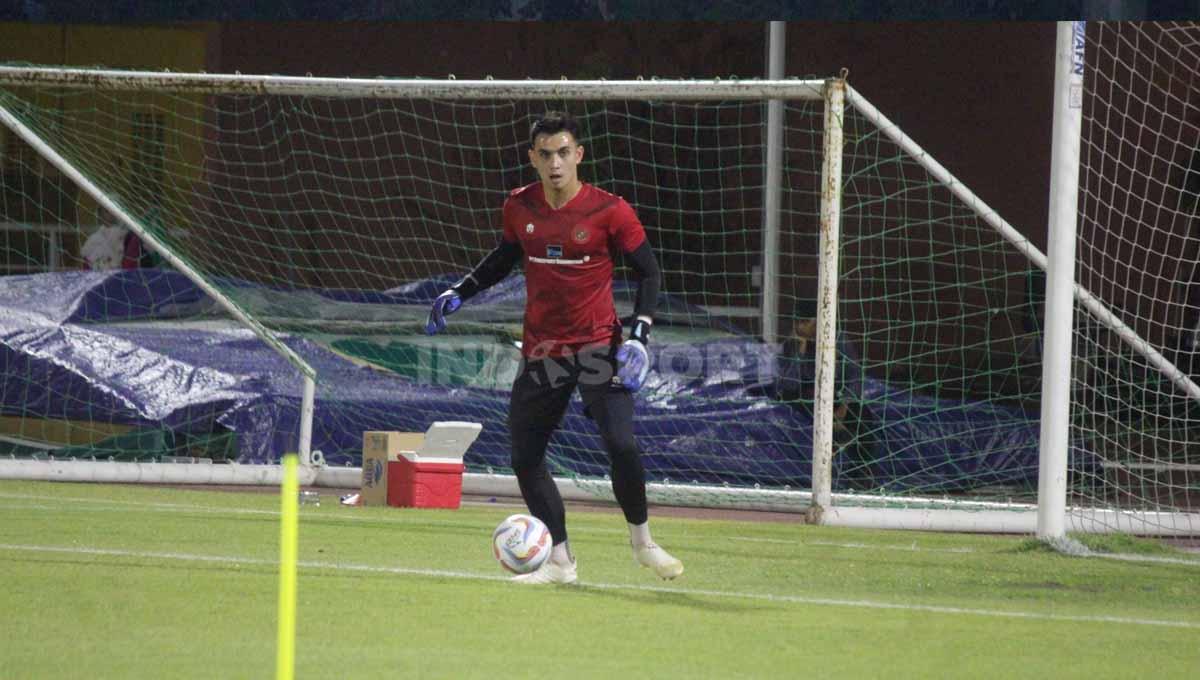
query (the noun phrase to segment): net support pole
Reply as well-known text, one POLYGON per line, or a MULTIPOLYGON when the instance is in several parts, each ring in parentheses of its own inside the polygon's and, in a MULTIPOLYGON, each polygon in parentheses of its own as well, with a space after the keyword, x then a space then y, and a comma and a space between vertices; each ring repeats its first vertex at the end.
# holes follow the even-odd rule
POLYGON ((1071 365, 1074 301, 1074 280, 1083 88, 1084 52, 1084 21, 1058 22, 1057 27, 1047 261, 1047 276, 1039 460, 1037 537, 1048 542, 1065 539, 1067 474, 1069 434, 1071 365))
POLYGON ((311 465, 323 463, 323 461, 317 461, 313 459, 311 448, 311 437, 315 403, 315 380, 306 374, 303 378, 303 394, 302 398, 299 439, 299 462, 303 465, 311 465))
POLYGON ((812 462, 812 496, 807 518, 810 523, 821 523, 832 501, 833 419, 836 371, 836 337, 839 267, 843 126, 846 85, 844 79, 827 80, 824 119, 824 139, 821 193, 819 261, 816 340, 816 380, 814 400, 814 428, 812 462))
POLYGON ((211 297, 223 308, 251 330, 282 356, 303 375, 305 383, 301 412, 301 429, 299 443, 301 461, 310 462, 311 430, 314 405, 316 371, 308 363, 260 323, 246 313, 191 266, 180 258, 137 219, 118 204, 2 104, 0 104, 0 123, 7 127, 59 170, 138 237, 149 247, 211 297))
MULTIPOLYGON (((763 201, 762 284, 762 337, 768 346, 778 343, 779 285, 779 246, 783 137, 783 100, 773 97, 767 101, 767 120, 765 157, 766 167, 763 201)), ((771 80, 783 79, 784 66, 785 21, 770 21, 768 25, 767 58, 767 78, 771 80)))

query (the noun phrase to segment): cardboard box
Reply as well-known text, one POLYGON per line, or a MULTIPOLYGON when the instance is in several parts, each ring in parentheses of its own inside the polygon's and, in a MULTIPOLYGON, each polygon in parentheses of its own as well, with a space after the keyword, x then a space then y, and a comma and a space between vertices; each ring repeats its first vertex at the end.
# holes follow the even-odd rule
POLYGON ((373 431, 364 432, 361 501, 363 505, 390 505, 400 507, 458 508, 461 503, 463 456, 483 428, 479 423, 457 422, 434 422, 425 433, 373 431))
POLYGON ((402 451, 413 451, 421 445, 425 437, 424 433, 375 431, 368 431, 363 434, 363 460, 360 496, 362 505, 385 505, 387 500, 388 470, 388 463, 398 460, 402 451))

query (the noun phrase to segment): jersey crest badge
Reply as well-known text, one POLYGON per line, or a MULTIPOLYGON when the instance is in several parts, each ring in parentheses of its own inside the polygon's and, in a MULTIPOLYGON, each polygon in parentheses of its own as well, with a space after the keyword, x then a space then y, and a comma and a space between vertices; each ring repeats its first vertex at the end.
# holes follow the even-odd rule
POLYGON ((572 237, 575 242, 580 244, 585 243, 590 239, 590 232, 585 228, 581 227, 577 227, 572 230, 572 237))
POLYGON ((527 223, 526 227, 525 225, 525 230, 527 234, 532 234, 534 231, 534 224, 532 223, 527 223))

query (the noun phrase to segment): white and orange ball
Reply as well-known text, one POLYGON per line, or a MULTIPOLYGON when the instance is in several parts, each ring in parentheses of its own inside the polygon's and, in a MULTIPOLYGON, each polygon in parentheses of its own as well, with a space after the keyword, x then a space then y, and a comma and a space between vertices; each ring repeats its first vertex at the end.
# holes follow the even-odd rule
POLYGON ((516 514, 508 517, 499 524, 493 534, 492 541, 494 555, 504 569, 517 574, 523 574, 535 571, 542 566, 552 551, 552 539, 548 527, 540 520, 532 516, 523 514, 516 514))

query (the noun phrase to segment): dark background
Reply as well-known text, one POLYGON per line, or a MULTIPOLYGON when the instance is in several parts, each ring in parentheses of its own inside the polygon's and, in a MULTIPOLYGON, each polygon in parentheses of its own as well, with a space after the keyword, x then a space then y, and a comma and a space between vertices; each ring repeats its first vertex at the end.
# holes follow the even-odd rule
MULTIPOLYGON (((848 68, 850 83, 1008 221, 1044 249, 1047 211, 1055 25, 1051 23, 1009 22, 861 23, 790 22, 787 27, 786 76, 828 77, 848 68)), ((761 77, 765 72, 766 27, 762 22, 720 23, 668 22, 636 23, 417 23, 227 22, 216 27, 208 70, 225 72, 369 76, 540 78, 730 77, 761 77)))
POLYGON ((942 19, 1051 20, 1080 18, 1149 19, 1185 18, 1200 15, 1200 3, 1195 0, 712 0, 703 3, 692 0, 458 0, 435 2, 424 0, 277 0, 270 2, 246 2, 242 0, 111 0, 103 3, 90 0, 3 0, 0 4, 0 19, 41 21, 98 22, 213 20, 435 21, 440 20, 708 20, 937 20, 942 19))
MULTIPOLYGON (((221 72, 407 77, 510 78, 762 77, 765 72, 766 23, 762 22, 299 22, 229 21, 216 22, 122 25, 0 23, 0 60, 221 72)), ((1048 22, 787 22, 786 77, 829 77, 847 69, 850 84, 1037 246, 1044 249, 1047 211, 1055 25, 1048 22)))

